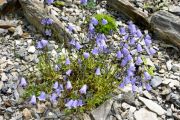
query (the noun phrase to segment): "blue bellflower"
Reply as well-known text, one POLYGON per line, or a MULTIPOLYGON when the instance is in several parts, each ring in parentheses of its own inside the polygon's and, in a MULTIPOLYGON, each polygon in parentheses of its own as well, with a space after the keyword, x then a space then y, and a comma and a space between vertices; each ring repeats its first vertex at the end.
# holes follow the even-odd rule
POLYGON ((106 19, 102 19, 102 25, 104 25, 108 24, 108 21, 106 19))
POLYGON ((35 105, 36 103, 36 96, 34 95, 31 97, 30 104, 35 105))
POLYGON ((27 83, 24 77, 21 77, 19 86, 22 87, 28 86, 27 85, 27 83))
POLYGON ((125 35, 126 34, 126 30, 125 27, 121 27, 119 31, 120 31, 120 34, 125 35))
POLYGON ((71 90, 72 88, 71 82, 69 81, 67 81, 66 88, 67 90, 71 90))
POLYGON ((45 92, 41 92, 39 97, 37 98, 41 101, 45 101, 46 100, 46 96, 45 92))
POLYGON ((80 0, 80 4, 85 5, 87 5, 87 0, 80 0))
POLYGON ((97 75, 101 75, 101 74, 99 66, 96 70, 95 74, 97 75))
POLYGON ((53 86, 54 89, 57 89, 59 85, 57 81, 56 81, 53 86))
POLYGON ((97 24, 98 26, 98 20, 94 17, 91 18, 91 23, 96 26, 97 24))
POLYGON ((83 85, 81 89, 78 91, 82 94, 86 94, 87 89, 87 85, 85 85, 87 84, 83 85))
POLYGON ((148 72, 144 72, 144 76, 145 80, 150 80, 151 78, 150 74, 148 72))
POLYGON ((90 54, 86 52, 84 52, 83 55, 85 59, 89 58, 90 54))
POLYGON ((47 40, 42 39, 42 40, 37 42, 37 48, 41 49, 47 46, 48 42, 47 40))
POLYGON ((45 35, 50 37, 52 34, 52 33, 51 29, 46 29, 45 31, 45 35))
POLYGON ((70 76, 72 72, 72 70, 70 69, 66 71, 66 75, 70 76))
POLYGON ((71 63, 69 58, 67 58, 65 64, 66 65, 70 65, 71 63))
POLYGON ((46 2, 49 6, 50 5, 55 1, 53 0, 46 0, 46 2))
POLYGON ((96 47, 90 52, 94 55, 98 55, 99 53, 99 51, 97 47, 96 47))

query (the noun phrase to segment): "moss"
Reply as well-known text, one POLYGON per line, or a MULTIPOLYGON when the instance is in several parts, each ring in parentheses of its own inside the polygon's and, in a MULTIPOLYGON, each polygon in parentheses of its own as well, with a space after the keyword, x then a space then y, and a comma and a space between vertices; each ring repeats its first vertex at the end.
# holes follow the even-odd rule
POLYGON ((116 21, 112 16, 105 14, 97 14, 93 16, 99 21, 97 22, 99 22, 97 26, 95 26, 96 32, 100 33, 109 34, 111 30, 112 31, 116 31, 117 25, 116 26, 116 21), (105 25, 102 25, 102 20, 104 19, 108 21, 109 22, 105 25))

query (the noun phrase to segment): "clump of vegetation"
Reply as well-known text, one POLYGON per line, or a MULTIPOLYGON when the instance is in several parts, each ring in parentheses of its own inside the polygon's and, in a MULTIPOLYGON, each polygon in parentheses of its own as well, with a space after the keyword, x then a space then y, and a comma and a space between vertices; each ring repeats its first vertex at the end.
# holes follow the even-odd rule
MULTIPOLYGON (((107 42, 106 34, 110 34, 108 33, 112 30, 116 31, 116 23, 114 19, 108 15, 104 14, 98 14, 93 16, 89 22, 89 25, 87 35, 88 42, 84 43, 77 40, 73 39, 69 41, 69 48, 61 47, 55 60, 50 58, 52 58, 52 54, 48 53, 48 40, 43 39, 37 42, 37 48, 40 51, 38 67, 40 72, 40 78, 34 77, 28 79, 32 79, 27 83, 23 76, 20 80, 20 87, 26 87, 26 91, 23 98, 27 98, 31 97, 30 104, 35 104, 39 102, 51 101, 52 104, 56 104, 61 110, 65 110, 67 113, 72 112, 82 112, 86 110, 90 110, 96 107, 113 95, 113 91, 118 88, 123 88, 127 85, 131 85, 132 89, 132 92, 141 92, 144 87, 148 91, 152 89, 149 81, 152 78, 153 74, 154 67, 148 66, 147 63, 146 57, 154 55, 156 51, 151 45, 151 37, 147 34, 143 35, 143 33, 131 22, 128 23, 128 27, 121 26, 118 32, 120 39, 119 41, 114 41, 112 40, 107 42)), ((45 34, 47 38, 51 37, 52 33, 49 27, 53 24, 53 20, 49 18, 44 18, 40 23, 45 26, 45 34)), ((70 25, 66 28, 70 34, 73 34, 74 26, 70 25)))
POLYGON ((65 2, 61 1, 57 0, 59 1, 56 1, 52 4, 57 7, 61 7, 65 6, 65 2))
POLYGON ((117 28, 116 21, 114 18, 109 15, 105 14, 97 14, 93 16, 98 20, 98 24, 95 26, 96 32, 100 33, 109 34, 110 34, 111 31, 116 31, 117 28))

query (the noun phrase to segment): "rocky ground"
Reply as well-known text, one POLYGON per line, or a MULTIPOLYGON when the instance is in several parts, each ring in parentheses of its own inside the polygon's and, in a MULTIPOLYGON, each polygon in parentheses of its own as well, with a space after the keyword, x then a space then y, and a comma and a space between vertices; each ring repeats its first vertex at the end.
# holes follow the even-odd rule
MULTIPOLYGON (((1 78, 0 83, 0 120, 10 120, 33 119, 48 119, 63 120, 67 119, 72 120, 78 119, 89 120, 147 120, 179 120, 180 118, 180 58, 180 50, 174 46, 167 44, 161 40, 154 38, 153 43, 154 48, 158 48, 158 52, 152 59, 152 61, 155 65, 156 70, 154 78, 150 81, 154 89, 150 92, 144 91, 138 95, 134 95, 131 91, 131 89, 128 85, 121 93, 120 91, 118 95, 107 101, 99 107, 91 112, 85 113, 81 116, 73 116, 65 117, 63 113, 58 109, 52 109, 48 102, 40 104, 35 107, 29 106, 21 103, 21 98, 20 98, 22 90, 18 86, 19 82, 19 78, 22 76, 26 77, 32 73, 34 73, 38 76, 37 68, 35 66, 38 61, 38 51, 35 46, 36 45, 36 41, 43 37, 42 35, 37 33, 33 27, 27 23, 25 19, 16 15, 13 15, 13 21, 7 22, 9 18, 1 18, 6 21, 0 21, 0 25, 7 23, 10 27, 8 29, 0 28, 0 74, 1 78)), ((83 22, 77 18, 82 18, 86 15, 92 15, 91 10, 87 11, 81 11, 76 4, 73 5, 68 5, 68 7, 64 7, 62 10, 56 9, 54 13, 60 16, 59 18, 67 27, 68 23, 75 25, 77 31, 73 35, 77 40, 84 36, 84 31, 78 26, 83 22)), ((58 44, 52 39, 48 45, 50 53, 55 56, 57 55, 58 44)), ((104 8, 104 4, 103 4, 95 9, 96 13, 107 12, 118 16, 118 13, 113 11, 108 11, 104 8)), ((124 24, 120 16, 117 23, 124 24)), ((151 61, 148 61, 148 64, 152 65, 151 61)), ((111 39, 110 35, 108 39, 111 39)))

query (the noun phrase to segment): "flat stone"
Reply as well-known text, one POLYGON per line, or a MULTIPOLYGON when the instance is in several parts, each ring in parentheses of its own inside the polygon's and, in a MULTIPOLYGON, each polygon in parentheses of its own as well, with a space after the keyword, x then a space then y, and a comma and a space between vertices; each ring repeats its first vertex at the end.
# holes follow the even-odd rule
POLYGON ((142 108, 140 110, 135 112, 134 115, 135 119, 138 120, 158 120, 157 115, 153 112, 146 110, 148 109, 142 108))
POLYGON ((91 120, 90 116, 88 114, 84 113, 83 116, 83 120, 91 120))
POLYGON ((27 120, 31 118, 32 116, 30 111, 26 108, 25 108, 22 113, 23 113, 24 118, 27 120))
POLYGON ((109 99, 111 100, 108 100, 105 102, 100 106, 96 109, 91 112, 91 116, 95 119, 93 120, 105 120, 107 117, 111 109, 111 108, 113 101, 114 100, 109 99))
POLYGON ((5 73, 1 73, 1 81, 7 81, 8 79, 8 78, 5 73))
POLYGON ((162 78, 158 76, 154 76, 150 83, 151 83, 152 87, 155 88, 159 86, 162 82, 162 78))
POLYGON ((130 108, 131 106, 128 104, 124 102, 122 104, 122 108, 124 108, 126 110, 130 108))
POLYGON ((170 60, 166 62, 167 69, 170 71, 172 67, 172 60, 170 60))
POLYGON ((143 91, 143 95, 149 99, 152 99, 152 95, 147 91, 143 91))
POLYGON ((14 36, 16 36, 21 37, 23 34, 22 26, 20 25, 18 26, 17 26, 13 35, 14 36))
POLYGON ((170 4, 169 9, 168 11, 180 16, 180 6, 171 5, 170 4))
POLYGON ((150 110, 158 114, 158 115, 162 115, 166 113, 166 111, 159 105, 151 100, 145 99, 147 98, 139 97, 139 100, 143 102, 150 110))
POLYGON ((28 52, 31 53, 35 53, 36 50, 35 46, 31 46, 28 48, 28 52))

